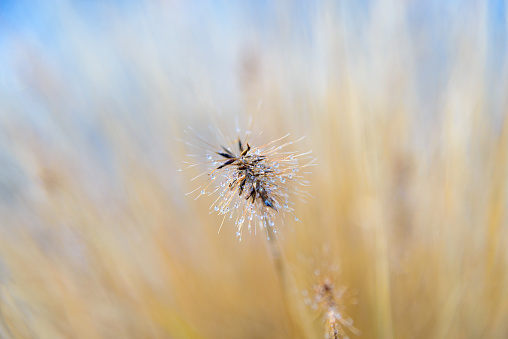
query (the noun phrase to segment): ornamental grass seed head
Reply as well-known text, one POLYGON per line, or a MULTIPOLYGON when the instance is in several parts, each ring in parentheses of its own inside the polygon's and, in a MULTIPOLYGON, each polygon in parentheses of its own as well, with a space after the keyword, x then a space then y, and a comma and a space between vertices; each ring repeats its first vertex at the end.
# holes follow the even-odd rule
MULTIPOLYGON (((304 291, 306 298, 305 303, 309 304, 313 310, 321 314, 324 324, 324 337, 328 339, 349 339, 348 332, 358 336, 362 333, 353 325, 353 320, 346 312, 346 300, 350 298, 346 295, 348 290, 346 286, 336 286, 333 277, 328 275, 322 276, 318 269, 316 275, 319 281, 313 285, 311 295, 304 291)), ((350 303, 357 303, 354 298, 350 303)))
MULTIPOLYGON (((295 141, 285 141, 290 134, 261 146, 251 145, 247 140, 248 135, 243 141, 239 138, 235 141, 216 147, 199 138, 207 146, 198 148, 206 150, 205 159, 202 163, 208 166, 208 170, 197 176, 193 180, 206 174, 208 178, 205 182, 191 193, 200 191, 196 199, 203 195, 217 196, 210 209, 223 216, 220 231, 226 219, 234 221, 237 236, 241 242, 242 231, 246 228, 250 233, 258 228, 265 230, 268 240, 271 234, 277 235, 277 222, 284 223, 284 217, 289 213, 298 221, 294 213, 294 204, 293 200, 296 195, 302 198, 310 195, 300 188, 310 184, 305 180, 303 174, 308 173, 301 170, 314 165, 314 160, 308 157, 311 151, 303 153, 287 150, 287 147, 302 140, 303 137, 295 141), (307 162, 301 165, 302 160, 307 162)), ((189 166, 200 165, 196 163, 189 166)))

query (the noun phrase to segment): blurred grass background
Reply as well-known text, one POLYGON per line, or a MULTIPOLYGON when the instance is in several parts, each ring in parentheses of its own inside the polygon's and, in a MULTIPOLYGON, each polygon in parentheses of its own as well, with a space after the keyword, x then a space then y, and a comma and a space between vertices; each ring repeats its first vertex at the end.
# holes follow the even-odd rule
POLYGON ((0 1, 0 338, 322 338, 324 332, 322 318, 303 302, 305 294, 319 278, 316 273, 334 275, 336 285, 348 286, 358 303, 346 309, 365 338, 508 338, 507 163, 508 153, 506 23, 507 8, 504 1, 316 1, 261 1, 146 1, 0 1), (177 172, 188 153, 196 153, 178 141, 187 125, 202 131, 246 129, 249 117, 253 117, 253 132, 264 131, 259 139, 266 143, 289 132, 296 138, 305 135, 301 151, 311 150, 318 159, 308 192, 316 198, 296 205, 301 224, 289 221, 278 240, 290 279, 282 290, 264 235, 244 236, 239 244, 229 223, 217 234, 221 218, 207 212, 212 199, 184 196, 196 186, 188 180, 200 171, 177 172), (340 272, 326 272, 337 264, 340 272))

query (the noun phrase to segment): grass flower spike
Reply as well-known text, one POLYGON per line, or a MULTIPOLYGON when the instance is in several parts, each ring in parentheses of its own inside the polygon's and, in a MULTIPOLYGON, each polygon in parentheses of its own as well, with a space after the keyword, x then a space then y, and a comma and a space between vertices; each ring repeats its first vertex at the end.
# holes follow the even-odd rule
POLYGON ((355 327, 353 325, 353 321, 347 314, 344 300, 347 289, 346 287, 336 287, 330 277, 325 277, 313 287, 314 296, 313 299, 308 299, 313 309, 321 313, 322 315, 325 326, 325 338, 342 339, 348 339, 347 331, 360 336, 360 331, 355 327))
MULTIPOLYGON (((298 221, 294 213, 294 204, 292 200, 294 196, 303 197, 309 195, 299 188, 308 185, 302 175, 303 168, 313 165, 311 161, 302 166, 299 161, 312 152, 301 153, 286 150, 286 147, 304 139, 302 138, 294 142, 285 141, 290 134, 264 145, 256 147, 245 140, 237 140, 214 150, 208 150, 205 162, 210 168, 205 172, 208 176, 208 180, 194 191, 201 190, 199 195, 217 195, 216 199, 210 208, 224 216, 219 231, 227 218, 234 220, 237 231, 237 236, 241 239, 242 232, 245 228, 250 232, 259 228, 265 230, 268 238, 277 233, 276 224, 280 218, 281 223, 285 215, 290 214, 298 221)), ((213 146, 207 143, 209 147, 213 146)))

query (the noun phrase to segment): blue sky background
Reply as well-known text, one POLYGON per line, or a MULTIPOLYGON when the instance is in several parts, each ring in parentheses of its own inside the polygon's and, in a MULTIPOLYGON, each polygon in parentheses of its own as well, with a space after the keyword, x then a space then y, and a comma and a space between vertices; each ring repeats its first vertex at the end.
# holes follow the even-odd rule
MULTIPOLYGON (((371 1, 313 2, 301 1, 291 2, 249 1, 243 2, 209 1, 29 1, 1 0, 0 5, 0 95, 4 102, 0 107, 0 113, 6 120, 15 119, 31 125, 39 130, 51 125, 54 107, 49 104, 40 79, 41 72, 47 72, 68 92, 58 97, 59 106, 72 126, 78 130, 90 128, 95 140, 101 140, 97 131, 96 112, 98 103, 104 101, 127 109, 113 109, 113 114, 135 120, 137 129, 148 124, 138 112, 149 109, 145 93, 162 90, 153 78, 159 76, 181 93, 182 112, 190 109, 184 103, 195 101, 195 93, 210 93, 204 101, 213 101, 215 106, 239 109, 242 88, 238 82, 239 56, 261 49, 263 58, 280 65, 277 70, 287 83, 288 93, 295 95, 302 91, 325 91, 330 81, 340 81, 350 75, 374 93, 382 91, 394 70, 412 69, 411 83, 418 98, 414 114, 432 118, 436 115, 450 77, 463 59, 465 72, 479 60, 485 79, 482 88, 487 99, 486 114, 498 120, 504 115, 503 97, 506 84, 506 50, 507 30, 505 1, 491 0, 484 6, 468 1, 382 2, 371 1), (334 68, 334 59, 348 64, 349 70, 334 68), (157 71, 146 72, 146 67, 157 64, 157 71), (469 54, 461 56, 462 48, 471 48, 469 54)), ((59 128, 48 134, 54 138, 59 128)))

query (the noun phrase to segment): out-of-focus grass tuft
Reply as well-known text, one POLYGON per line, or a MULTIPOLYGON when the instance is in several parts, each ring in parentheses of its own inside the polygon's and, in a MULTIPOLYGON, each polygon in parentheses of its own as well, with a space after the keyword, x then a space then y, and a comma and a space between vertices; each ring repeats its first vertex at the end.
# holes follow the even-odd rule
POLYGON ((508 156, 506 10, 503 1, 469 4, 395 1, 318 2, 313 5, 282 3, 275 5, 253 2, 236 5, 157 1, 131 2, 60 2, 52 9, 41 2, 0 5, 0 190, 0 338, 321 338, 324 320, 305 307, 304 290, 317 283, 315 269, 339 265, 334 285, 354 289, 357 304, 344 306, 363 338, 504 338, 508 337, 508 261, 507 192, 508 156), (192 198, 184 194, 195 188, 189 180, 198 173, 177 172, 189 149, 178 141, 187 125, 210 135, 221 129, 236 138, 236 127, 248 128, 249 117, 264 144, 288 132, 297 137, 305 135, 301 150, 313 150, 319 164, 311 171, 309 192, 314 198, 296 205, 301 224, 288 220, 279 233, 278 245, 288 274, 283 291, 264 235, 244 235, 240 244, 229 230, 216 234, 222 218, 208 212, 212 200, 192 198))

